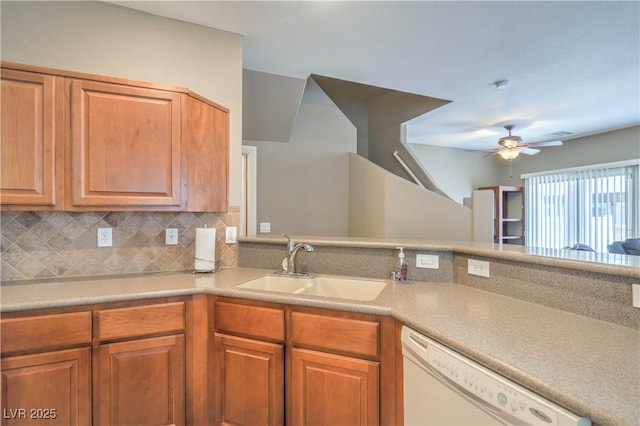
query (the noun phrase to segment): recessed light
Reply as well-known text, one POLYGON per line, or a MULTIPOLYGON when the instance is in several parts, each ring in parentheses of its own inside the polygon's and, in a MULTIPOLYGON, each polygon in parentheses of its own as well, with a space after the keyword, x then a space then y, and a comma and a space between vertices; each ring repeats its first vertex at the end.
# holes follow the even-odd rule
POLYGON ((509 85, 510 84, 509 80, 505 80, 507 79, 503 80, 499 80, 494 82, 494 87, 495 85, 496 89, 502 89, 509 85))
POLYGON ((562 138, 573 134, 573 132, 563 131, 560 131, 556 132, 545 135, 545 137, 562 138))

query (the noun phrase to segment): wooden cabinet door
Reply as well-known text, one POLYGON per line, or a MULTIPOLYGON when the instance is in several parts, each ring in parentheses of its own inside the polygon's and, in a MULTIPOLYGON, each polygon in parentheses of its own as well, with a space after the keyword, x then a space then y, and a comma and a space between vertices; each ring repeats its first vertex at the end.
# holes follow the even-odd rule
POLYGON ((216 395, 215 406, 215 424, 234 425, 284 425, 284 370, 283 345, 215 333, 215 391, 216 395))
POLYGON ((7 69, 1 69, 1 102, 0 175, 0 202, 5 205, 39 206, 39 209, 52 209, 56 202, 56 155, 60 154, 56 148, 56 77, 48 75, 7 69))
POLYGON ((182 201, 181 162, 181 104, 183 95, 174 92, 93 81, 71 80, 70 198, 69 210, 95 209, 144 208, 180 210, 182 201))
POLYGON ((290 393, 288 401, 290 407, 291 423, 295 425, 379 425, 379 364, 375 362, 302 349, 292 348, 290 360, 290 393))
POLYGON ((185 425, 185 348, 184 335, 169 336, 100 345, 94 353, 94 383, 93 388, 94 406, 94 425, 185 425))
POLYGON ((1 360, 2 380, 2 393, 1 397, 2 413, 2 425, 72 425, 83 426, 91 424, 90 373, 90 348, 85 348, 74 349, 5 358, 1 360))
POLYGON ((229 115, 226 109, 200 97, 188 96, 186 102, 183 137, 183 151, 187 161, 187 210, 198 212, 227 212, 228 175, 229 115))

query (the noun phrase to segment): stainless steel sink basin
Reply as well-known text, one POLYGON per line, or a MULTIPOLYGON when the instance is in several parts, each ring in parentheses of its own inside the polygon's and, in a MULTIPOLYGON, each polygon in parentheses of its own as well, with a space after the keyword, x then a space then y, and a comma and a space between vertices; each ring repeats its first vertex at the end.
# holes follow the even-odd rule
POLYGON ((371 301, 378 297, 387 284, 383 281, 322 276, 300 277, 294 277, 283 275, 267 275, 236 286, 238 288, 279 292, 293 294, 299 294, 355 300, 364 301, 371 301))

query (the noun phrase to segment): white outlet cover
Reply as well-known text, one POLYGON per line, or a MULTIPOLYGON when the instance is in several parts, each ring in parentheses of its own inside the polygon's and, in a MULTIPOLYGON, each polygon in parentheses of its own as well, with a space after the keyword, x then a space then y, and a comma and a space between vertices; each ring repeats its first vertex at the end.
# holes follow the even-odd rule
POLYGON ((490 276, 490 263, 486 261, 481 261, 473 259, 468 259, 468 274, 473 275, 489 278, 490 276))
POLYGON ((260 225, 260 233, 270 233, 271 231, 271 226, 270 222, 261 222, 260 225))
POLYGON ((178 243, 178 229, 176 228, 167 228, 165 232, 165 245, 177 245, 178 243))
POLYGON ((632 303, 634 308, 640 308, 640 284, 632 284, 632 295, 633 301, 632 303))
POLYGON ((225 236, 225 242, 228 244, 233 244, 237 242, 237 227, 226 227, 225 236))
POLYGON ((112 228, 98 228, 97 231, 97 246, 100 247, 112 247, 112 228))
POLYGON ((437 255, 420 254, 416 254, 416 268, 436 269, 440 268, 439 267, 439 256, 437 255))

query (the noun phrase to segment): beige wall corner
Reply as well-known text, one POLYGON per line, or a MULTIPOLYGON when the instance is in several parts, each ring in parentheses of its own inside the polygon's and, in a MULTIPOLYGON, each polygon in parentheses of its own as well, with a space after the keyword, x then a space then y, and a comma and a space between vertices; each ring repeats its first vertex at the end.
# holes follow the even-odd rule
POLYGON ((363 158, 352 153, 350 163, 349 236, 366 237, 378 237, 441 240, 466 241, 471 240, 471 209, 396 176, 363 158))

